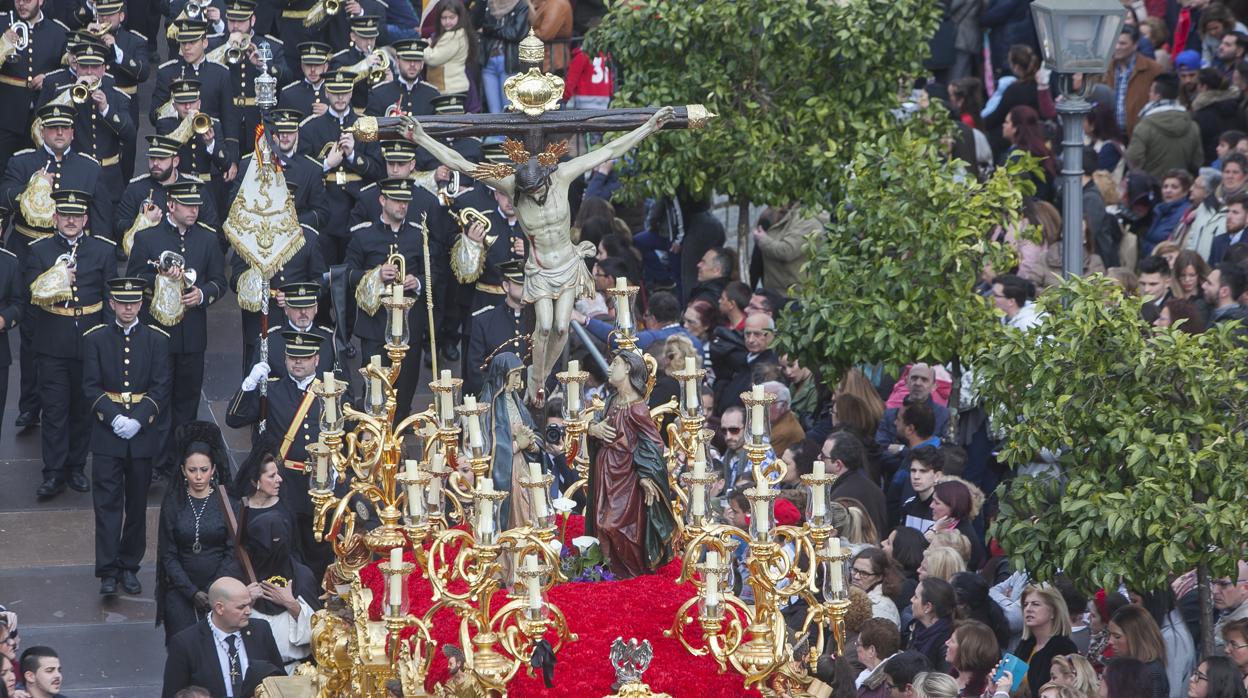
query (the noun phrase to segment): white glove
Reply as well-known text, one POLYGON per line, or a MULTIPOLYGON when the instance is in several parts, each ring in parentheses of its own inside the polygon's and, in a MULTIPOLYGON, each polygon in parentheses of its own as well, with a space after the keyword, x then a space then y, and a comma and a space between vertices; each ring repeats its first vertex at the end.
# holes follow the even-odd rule
POLYGON ((242 389, 245 393, 256 389, 260 382, 268 378, 271 368, 266 362, 257 362, 253 367, 242 383, 242 389))
POLYGON ((128 440, 134 437, 141 430, 141 423, 134 419, 126 417, 122 415, 117 415, 112 421, 111 425, 116 436, 123 439, 128 440))

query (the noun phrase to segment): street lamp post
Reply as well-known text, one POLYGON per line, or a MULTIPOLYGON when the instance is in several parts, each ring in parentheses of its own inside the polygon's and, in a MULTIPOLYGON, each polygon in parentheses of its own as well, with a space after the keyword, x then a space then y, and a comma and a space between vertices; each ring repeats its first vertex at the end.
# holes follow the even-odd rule
POLYGON ((1056 74, 1058 88, 1062 98, 1056 108, 1063 123, 1062 158, 1063 273, 1067 276, 1083 273, 1082 194, 1083 122, 1093 105, 1084 98, 1083 90, 1074 90, 1074 74, 1099 74, 1107 72, 1124 14, 1124 8, 1119 0, 1037 0, 1030 5, 1046 65, 1056 74))

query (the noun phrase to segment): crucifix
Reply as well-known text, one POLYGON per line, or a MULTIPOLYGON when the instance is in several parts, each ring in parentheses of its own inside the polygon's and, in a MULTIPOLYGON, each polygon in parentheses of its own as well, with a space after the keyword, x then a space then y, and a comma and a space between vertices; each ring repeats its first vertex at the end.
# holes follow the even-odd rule
POLYGON ((362 139, 376 139, 380 130, 398 133, 423 148, 449 168, 484 182, 511 197, 519 224, 533 246, 525 267, 524 301, 534 305, 536 322, 531 344, 533 358, 526 395, 529 404, 540 405, 544 400, 544 384, 566 344, 574 302, 579 298, 592 298, 596 288, 583 260, 597 253, 592 242, 571 243, 571 219, 567 193, 570 184, 598 165, 623 156, 646 137, 663 128, 700 128, 715 116, 699 105, 653 109, 557 110, 563 91, 563 80, 540 71, 545 45, 531 33, 520 45, 520 57, 529 70, 508 78, 503 90, 512 104, 513 113, 383 118, 364 122, 355 127, 362 139), (441 137, 508 135, 504 148, 515 165, 472 163, 443 143, 441 137), (626 135, 566 162, 558 163, 567 146, 554 138, 563 134, 630 130, 626 135))

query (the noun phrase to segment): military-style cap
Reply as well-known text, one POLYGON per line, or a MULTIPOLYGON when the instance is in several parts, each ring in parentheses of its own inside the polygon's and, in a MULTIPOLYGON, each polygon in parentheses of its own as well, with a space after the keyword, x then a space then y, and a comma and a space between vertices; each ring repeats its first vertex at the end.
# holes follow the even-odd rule
POLYGON ((167 136, 153 134, 147 137, 148 146, 147 153, 147 157, 164 158, 172 157, 178 154, 181 144, 180 142, 167 136))
POLYGON ((513 259, 499 264, 499 270, 502 277, 507 280, 518 283, 523 283, 525 278, 524 271, 524 260, 515 260, 513 259))
POLYGON ((146 282, 142 277, 118 277, 107 281, 110 298, 121 303, 133 303, 142 301, 146 282))
POLYGON ((95 41, 83 41, 74 43, 70 48, 70 51, 79 65, 86 66, 95 66, 104 65, 108 57, 107 49, 101 44, 95 41))
POLYGON ((184 19, 175 23, 175 40, 179 43, 186 43, 206 38, 208 26, 205 21, 184 19))
POLYGON ((304 117, 303 113, 295 109, 275 109, 270 112, 272 116, 275 129, 277 133, 288 133, 297 132, 300 123, 304 117))
POLYGON ((394 178, 382 180, 379 185, 382 195, 395 201, 410 202, 412 198, 412 182, 407 179, 394 178))
POLYGON ((399 59, 413 61, 424 61, 424 51, 428 45, 426 41, 419 39, 405 39, 393 43, 392 45, 399 59))
POLYGON ((299 43, 297 46, 300 56, 301 63, 312 65, 322 65, 328 63, 332 48, 327 44, 322 42, 312 41, 299 43))
POLYGON ((324 82, 326 93, 339 94, 349 93, 353 91, 354 85, 353 74, 341 69, 332 71, 326 74, 324 82))
POLYGON ((37 115, 44 127, 72 127, 74 120, 74 109, 70 106, 50 103, 39 109, 37 115))
POLYGON ((241 21, 246 20, 253 16, 257 5, 253 0, 228 0, 226 4, 226 10, 225 14, 227 19, 235 21, 241 21))
POLYGON ((449 93, 440 95, 431 99, 431 103, 435 114, 443 115, 464 114, 466 110, 467 95, 463 93, 449 93))
POLYGON ((285 355, 295 358, 309 358, 315 356, 319 353, 322 337, 316 334, 287 330, 281 333, 285 346, 285 355))
POLYGON ((350 31, 363 38, 375 38, 379 36, 380 17, 375 15, 359 15, 350 18, 350 31))
POLYGON ((91 200, 91 196, 85 192, 69 189, 61 189, 51 194, 55 204, 56 213, 70 215, 83 215, 87 213, 89 204, 91 200))
POLYGON ((200 81, 192 79, 179 79, 172 82, 170 86, 171 95, 174 103, 183 104, 191 103, 200 99, 200 93, 201 85, 200 81))
POLYGON ((316 281, 308 281, 286 284, 278 288, 284 294, 286 306, 294 308, 309 308, 317 305, 321 286, 316 281))
POLYGON ((510 157, 503 148, 502 143, 487 143, 482 146, 482 152, 484 157, 487 162, 496 164, 503 163, 511 163, 510 157))
POLYGON ((201 183, 190 180, 176 182, 166 187, 168 197, 174 201, 186 205, 202 205, 203 201, 201 194, 201 183))
POLYGON ((403 140, 390 140, 381 142, 381 149, 384 162, 406 163, 414 160, 416 155, 417 149, 415 145, 409 141, 403 140))
POLYGON ((124 0, 98 0, 95 4, 96 14, 100 16, 105 16, 119 13, 125 10, 125 4, 124 0))

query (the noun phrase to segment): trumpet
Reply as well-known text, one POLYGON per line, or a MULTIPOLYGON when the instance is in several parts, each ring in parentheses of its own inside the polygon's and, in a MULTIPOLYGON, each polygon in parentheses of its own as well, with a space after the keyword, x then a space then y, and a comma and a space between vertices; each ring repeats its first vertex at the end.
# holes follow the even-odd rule
POLYGON ((205 8, 205 4, 201 3, 196 0, 188 0, 187 4, 185 5, 184 12, 186 19, 197 21, 201 20, 203 16, 203 12, 205 8))
POLYGON ((459 211, 451 210, 450 212, 460 226, 462 230, 466 231, 473 223, 480 223, 484 228, 483 233, 488 235, 492 226, 491 219, 478 209, 466 207, 459 211))
POLYGON ((83 78, 70 88, 70 97, 74 104, 83 104, 89 100, 92 94, 99 86, 101 82, 99 78, 83 78))
POLYGON ((195 112, 186 116, 168 136, 182 143, 186 143, 194 135, 203 135, 213 129, 213 123, 211 117, 203 112, 195 112))
POLYGON ((341 0, 326 0, 325 5, 325 13, 331 16, 337 15, 341 10, 342 4, 341 0))
POLYGON ((390 55, 384 49, 375 49, 362 60, 353 65, 344 67, 343 70, 353 74, 353 82, 357 83, 366 78, 374 85, 379 83, 386 79, 391 67, 390 55))
POLYGON ((186 259, 180 254, 171 250, 164 250, 157 260, 153 262, 149 260, 149 264, 153 264, 161 275, 167 274, 177 269, 182 270, 184 286, 189 288, 194 285, 197 277, 197 272, 193 269, 186 268, 186 259))
POLYGON ((110 32, 110 25, 99 20, 98 15, 95 20, 86 27, 84 31, 89 34, 99 39, 110 32))
POLYGON ((250 37, 245 37, 237 43, 231 42, 225 52, 225 59, 230 65, 238 64, 246 55, 251 46, 250 37))

